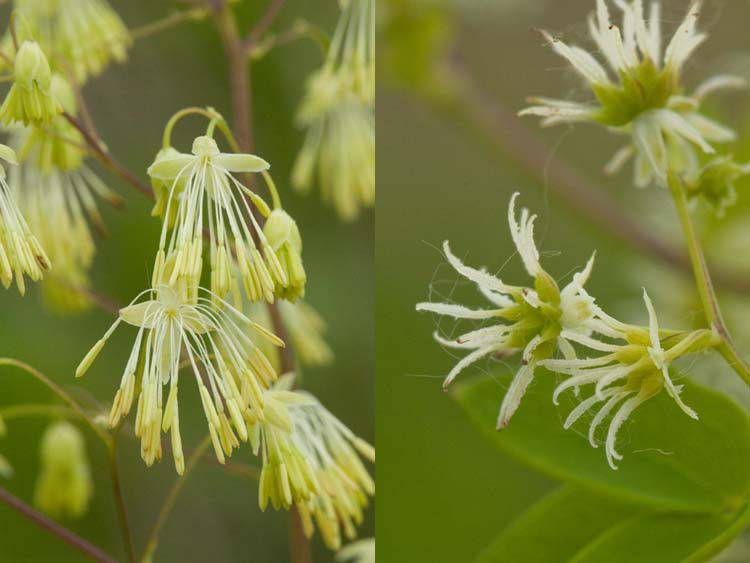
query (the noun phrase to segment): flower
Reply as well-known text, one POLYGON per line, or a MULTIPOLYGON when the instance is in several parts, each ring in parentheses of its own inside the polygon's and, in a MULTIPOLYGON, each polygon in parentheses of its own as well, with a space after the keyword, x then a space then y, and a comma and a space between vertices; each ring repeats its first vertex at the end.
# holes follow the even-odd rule
MULTIPOLYGON (((56 269, 41 284, 48 307, 57 312, 66 313, 86 310, 90 305, 90 300, 84 293, 91 286, 88 274, 95 252, 95 244, 89 221, 100 234, 107 233, 96 202, 98 196, 114 206, 121 206, 122 200, 84 162, 84 150, 65 140, 79 140, 80 134, 62 117, 57 117, 46 127, 14 128, 9 143, 17 149, 21 165, 12 169, 9 176, 9 185, 20 210, 27 219, 30 227, 46 250, 56 269)), ((52 91, 70 114, 76 114, 75 99, 67 82, 55 73, 52 82, 52 91)))
POLYGON ((141 438, 141 455, 148 466, 161 457, 160 432, 171 431, 172 449, 177 473, 182 474, 184 470, 184 459, 179 427, 178 388, 181 354, 185 354, 198 386, 216 457, 221 464, 239 444, 237 437, 244 441, 248 439, 246 416, 261 421, 265 420, 265 390, 277 376, 266 358, 246 333, 251 328, 278 345, 284 345, 281 341, 238 310, 203 288, 179 291, 167 285, 143 291, 129 306, 120 310, 117 320, 82 360, 76 371, 76 377, 82 376, 88 369, 118 325, 123 321, 139 329, 110 412, 109 425, 114 427, 129 413, 137 390, 139 395, 135 426, 136 435, 141 438), (168 383, 170 387, 165 405, 162 391, 168 383))
POLYGON ((555 388, 552 401, 557 405, 560 394, 569 388, 577 391, 581 386, 594 385, 594 393, 579 403, 569 414, 563 425, 566 429, 573 425, 582 415, 599 405, 599 409, 589 425, 589 441, 593 447, 597 447, 596 430, 612 411, 617 409, 609 424, 605 442, 605 452, 609 465, 617 470, 616 461, 623 458, 616 450, 616 440, 619 429, 637 407, 664 389, 682 411, 693 419, 698 419, 698 414, 681 400, 681 387, 674 384, 669 372, 670 365, 679 358, 713 347, 721 341, 712 330, 703 329, 685 333, 670 331, 660 331, 652 302, 644 289, 643 296, 649 316, 649 325, 646 329, 620 323, 611 318, 607 321, 611 329, 610 337, 623 343, 606 342, 578 334, 562 334, 569 340, 598 354, 594 357, 583 359, 572 356, 560 359, 549 359, 542 361, 541 365, 554 372, 570 376, 555 388))
POLYGON ((73 425, 65 421, 52 423, 46 430, 41 441, 40 449, 41 467, 35 488, 34 499, 35 505, 51 516, 58 519, 71 518, 79 518, 85 514, 93 493, 93 485, 90 464, 86 454, 85 442, 82 433, 73 425))
POLYGON ((343 563, 375 563, 376 559, 375 554, 375 538, 367 538, 349 544, 340 549, 336 555, 336 561, 343 563))
POLYGON ((282 209, 274 209, 267 218, 263 231, 271 247, 278 257, 287 281, 285 285, 279 283, 278 278, 274 292, 278 297, 292 301, 304 296, 306 276, 301 256, 302 250, 302 240, 296 223, 288 213, 282 209))
POLYGON ((14 67, 14 81, 0 109, 0 120, 7 125, 11 123, 20 121, 25 125, 32 123, 38 125, 49 123, 53 118, 62 112, 62 106, 52 94, 51 89, 52 74, 47 58, 37 42, 28 40, 23 42, 16 53, 14 67))
POLYGON ((320 491, 320 484, 308 458, 298 442, 293 439, 294 425, 290 412, 291 405, 301 401, 307 401, 306 397, 287 389, 284 378, 280 378, 275 388, 267 392, 265 398, 268 416, 262 421, 255 422, 250 428, 250 438, 255 454, 261 454, 263 466, 261 472, 259 488, 259 505, 262 511, 266 509, 270 500, 274 509, 288 509, 296 503, 309 500, 320 491))
POLYGON ((359 456, 375 463, 375 452, 372 446, 357 436, 334 416, 311 394, 301 391, 291 391, 293 375, 281 377, 269 393, 277 405, 284 404, 284 409, 273 409, 279 416, 266 418, 265 423, 256 425, 251 438, 257 451, 263 447, 263 466, 260 485, 260 509, 265 509, 270 499, 275 508, 289 508, 295 503, 301 515, 305 533, 309 537, 313 534, 316 523, 326 544, 332 549, 340 548, 342 527, 347 538, 356 538, 356 525, 362 522, 364 508, 375 491, 374 482, 359 456))
POLYGON ((574 275, 572 281, 560 291, 555 280, 540 266, 539 253, 534 242, 534 225, 537 215, 531 216, 526 208, 522 210, 519 223, 516 219, 515 202, 519 194, 515 192, 510 201, 508 214, 511 236, 527 272, 534 280, 534 288, 509 285, 483 269, 477 269, 464 265, 451 251, 447 240, 443 248, 448 261, 459 274, 473 283, 494 307, 476 310, 450 303, 419 303, 416 307, 417 311, 428 311, 457 319, 492 321, 490 324, 463 334, 451 340, 435 333, 435 340, 447 347, 471 351, 453 367, 444 381, 444 388, 448 387, 458 374, 467 367, 483 358, 499 353, 512 353, 521 350, 522 365, 515 375, 501 405, 498 420, 498 429, 505 428, 518 407, 534 375, 536 365, 553 354, 559 348, 567 354, 572 353, 572 347, 567 340, 566 334, 588 334, 593 330, 608 331, 600 316, 604 315, 584 288, 593 268, 593 256, 582 271, 574 275))
POLYGON ((38 38, 43 49, 52 55, 63 58, 74 73, 77 81, 84 83, 89 76, 99 75, 113 60, 121 64, 127 57, 127 51, 132 42, 129 32, 118 15, 105 0, 15 0, 15 8, 38 38))
POLYGON ((357 217, 362 206, 373 206, 375 194, 374 51, 374 0, 348 0, 343 3, 343 8, 323 67, 312 75, 307 82, 305 95, 298 113, 299 126, 307 129, 305 140, 293 168, 292 183, 297 190, 305 193, 311 191, 316 171, 324 200, 332 203, 342 220, 351 221, 357 217))
POLYGON ((659 1, 652 3, 648 21, 645 16, 642 0, 618 1, 617 5, 623 13, 622 29, 613 24, 605 0, 597 0, 596 14, 589 17, 589 33, 610 68, 609 72, 593 55, 578 47, 568 45, 544 32, 544 36, 555 52, 567 60, 589 85, 598 103, 583 103, 546 98, 531 98, 533 105, 521 111, 519 115, 534 115, 542 117, 542 125, 584 121, 592 121, 631 137, 631 142, 615 154, 604 170, 612 174, 635 155, 635 183, 642 187, 655 180, 665 185, 668 169, 677 172, 689 172, 697 167, 696 148, 707 155, 716 152, 711 143, 732 141, 735 137, 735 132, 704 116, 699 110, 702 101, 709 94, 721 88, 741 86, 745 82, 736 77, 723 75, 713 77, 697 87, 691 96, 684 95, 681 80, 682 69, 693 52, 708 36, 695 28, 701 3, 694 2, 662 54, 659 1))
MULTIPOLYGON (((50 261, 36 237, 31 232, 23 216, 17 207, 11 195, 11 191, 6 181, 6 175, 4 167, 0 164, 0 281, 7 289, 15 277, 19 292, 23 295, 25 291, 24 275, 28 275, 32 281, 38 281, 42 279, 44 270, 50 270, 50 261)), ((18 164, 15 152, 10 147, 0 144, 0 159, 12 165, 18 164)))
MULTIPOLYGON (((208 222, 210 245, 211 291, 221 299, 231 290, 234 283, 231 258, 234 251, 242 284, 251 302, 263 298, 272 303, 276 287, 296 293, 300 291, 298 284, 293 290, 286 271, 255 217, 253 211, 245 197, 245 187, 231 174, 262 172, 271 166, 260 157, 249 154, 229 154, 220 152, 216 143, 210 136, 200 136, 194 140, 192 154, 162 152, 147 171, 153 180, 171 185, 163 216, 167 218, 163 223, 158 254, 154 270, 154 286, 164 282, 173 285, 180 279, 185 280, 188 286, 198 286, 201 276, 204 221, 208 222), (170 228, 173 206, 177 208, 174 225, 170 228), (167 234, 172 233, 167 245, 167 234), (246 224, 246 215, 252 225, 246 224), (256 245, 256 237, 262 253, 256 245)), ((264 211, 268 208, 257 195, 249 197, 256 207, 264 211)), ((299 284, 298 276, 293 283, 299 284)))
POLYGON ((368 504, 368 498, 375 495, 375 484, 361 458, 375 463, 375 450, 371 445, 358 437, 323 406, 317 399, 303 392, 298 392, 311 398, 309 403, 302 403, 290 409, 295 429, 293 438, 298 441, 315 472, 320 485, 319 493, 309 500, 299 502, 298 506, 306 536, 311 537, 314 531, 314 520, 326 545, 333 550, 340 549, 342 532, 350 540, 356 538, 356 528, 363 520, 363 510, 368 504))

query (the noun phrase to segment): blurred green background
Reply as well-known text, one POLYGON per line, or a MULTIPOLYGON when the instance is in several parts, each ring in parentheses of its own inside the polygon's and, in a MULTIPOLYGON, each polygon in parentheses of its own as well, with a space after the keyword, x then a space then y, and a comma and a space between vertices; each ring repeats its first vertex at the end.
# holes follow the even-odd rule
MULTIPOLYGON (((520 122, 514 116, 530 94, 585 100, 588 93, 562 60, 543 44, 538 28, 561 33, 566 39, 589 47, 585 23, 595 1, 384 0, 380 5, 378 120, 378 198, 376 218, 377 334, 377 429, 379 455, 377 528, 380 563, 415 562, 464 563, 473 559, 510 521, 553 488, 555 482, 515 462, 483 440, 440 384, 459 356, 442 349, 431 337, 439 319, 413 311, 416 302, 432 299, 479 305, 482 298, 449 267, 441 251, 442 240, 450 239, 453 252, 473 266, 484 265, 510 283, 526 284, 527 279, 510 239, 506 216, 511 192, 521 191, 520 203, 539 215, 537 238, 546 269, 562 281, 582 267, 593 250, 597 250, 597 265, 587 288, 609 312, 628 321, 645 321, 640 287, 647 286, 663 322, 683 328, 701 319, 691 279, 594 226, 555 191, 543 168, 531 174, 486 138, 485 125, 494 126, 494 115, 486 113, 469 125, 466 117, 483 109, 445 105, 462 85, 445 67, 460 68, 490 105, 508 112, 515 128, 520 122)), ((643 229, 678 246, 682 240, 668 192, 655 188, 639 191, 632 187, 630 166, 614 178, 605 177, 601 169, 622 141, 594 126, 541 130, 536 120, 527 118, 519 124, 543 142, 542 163, 554 158, 566 161, 643 229)), ((692 87, 709 75, 730 71, 750 79, 750 49, 746 29, 750 8, 745 2, 707 1, 699 25, 711 35, 688 65, 686 80, 692 87)), ((729 213, 721 228, 698 208, 711 260, 750 276, 750 224, 746 214, 750 184, 744 180, 738 188, 744 203, 729 213)), ((746 91, 719 95, 707 110, 748 137, 750 104, 746 91)), ((725 367, 704 360, 684 368, 693 376, 727 391, 745 406, 749 399, 725 367)), ((745 355, 750 348, 748 295, 721 294, 729 322, 745 355)), ((498 407, 519 359, 511 357, 505 365, 490 359, 466 370, 459 378, 486 377, 490 368, 501 375, 497 390, 498 407)), ((687 2, 664 2, 663 21, 668 35, 683 17, 687 2)), ((741 160, 748 161, 748 142, 730 147, 741 160)), ((453 326, 445 318, 439 326, 447 334, 453 326)), ((747 551, 736 561, 748 561, 747 551)))
MULTIPOLYGON (((256 151, 270 162, 287 209, 296 218, 304 239, 304 259, 308 274, 307 301, 320 310, 330 324, 327 338, 337 357, 332 367, 304 371, 304 387, 314 392, 333 413, 365 439, 374 440, 374 275, 373 218, 371 211, 353 225, 342 225, 331 210, 321 205, 316 194, 302 198, 288 189, 290 167, 303 138, 292 122, 306 76, 321 64, 320 50, 310 41, 299 41, 275 50, 252 67, 256 151)), ((164 124, 175 111, 189 105, 210 105, 229 116, 229 99, 223 50, 211 20, 187 24, 136 42, 125 65, 113 66, 84 89, 100 134, 115 156, 142 179, 160 144, 164 124)), ((164 530, 156 561, 288 562, 286 513, 259 512, 256 482, 225 474, 211 463, 198 465, 164 530)), ((90 408, 108 410, 135 334, 130 329, 118 330, 85 378, 75 382, 72 375, 80 359, 113 321, 99 309, 78 317, 59 318, 43 310, 40 291, 33 286, 22 300, 14 289, 0 293, 0 356, 16 357, 38 367, 90 408)), ((104 210, 110 237, 100 242, 92 276, 95 289, 124 304, 147 286, 161 224, 149 215, 151 203, 112 175, 97 167, 103 178, 128 201, 125 211, 104 210)), ((135 539, 140 550, 166 493, 176 477, 170 458, 148 470, 140 459, 138 441, 131 434, 120 441, 124 492, 135 539)), ((0 561, 16 563, 71 563, 85 560, 81 555, 0 504, 0 561)), ((71 528, 119 558, 123 554, 112 500, 104 449, 88 430, 86 436, 95 478, 95 498, 87 517, 69 524, 71 528)), ((46 420, 21 419, 8 422, 8 435, 0 441, 0 450, 16 469, 14 477, 1 485, 30 502, 38 466, 38 442, 46 420)), ((333 28, 339 10, 335 1, 287 0, 275 27, 284 30, 303 17, 329 31, 333 28)), ((0 407, 20 403, 54 401, 53 395, 19 371, 1 368, 0 407)), ((131 29, 165 16, 177 4, 164 0, 112 0, 112 4, 131 29)), ((183 385, 180 399, 185 447, 197 445, 206 432, 198 395, 190 385, 183 385)), ((184 151, 205 125, 188 119, 178 127, 173 142, 184 151)), ((236 5, 242 29, 249 29, 267 3, 242 1, 236 5)), ((334 557, 315 539, 315 561, 331 561, 334 557)), ((256 464, 249 447, 242 447, 231 459, 256 464)), ((370 509, 360 535, 373 535, 374 517, 370 509)), ((5 26, 9 9, 4 6, 1 20, 5 26)))

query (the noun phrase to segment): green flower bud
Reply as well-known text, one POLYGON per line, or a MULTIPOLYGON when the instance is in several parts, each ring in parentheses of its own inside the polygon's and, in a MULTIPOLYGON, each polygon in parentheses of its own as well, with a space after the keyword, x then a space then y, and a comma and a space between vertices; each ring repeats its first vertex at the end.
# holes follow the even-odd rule
POLYGON ((16 54, 14 74, 15 79, 14 83, 0 108, 0 120, 6 124, 20 121, 25 125, 33 124, 38 125, 50 123, 54 117, 62 113, 63 108, 51 92, 52 75, 48 61, 44 53, 37 43, 33 41, 24 41, 16 54))
POLYGON ((83 436, 77 428, 68 422, 56 422, 48 427, 42 439, 40 448, 41 470, 36 486, 34 499, 37 506, 46 513, 56 518, 79 518, 86 513, 93 491, 93 484, 83 436))
MULTIPOLYGON (((175 179, 165 179, 161 177, 151 177, 151 183, 153 188, 156 201, 152 210, 151 215, 166 220, 170 229, 174 224, 178 208, 176 196, 183 191, 187 181, 187 176, 183 175, 177 181, 177 185, 172 190, 175 179), (169 218, 164 218, 168 208, 169 210, 169 218)), ((180 153, 173 147, 161 148, 155 158, 152 166, 162 161, 179 155, 180 153)))
POLYGON ((47 59, 39 44, 34 41, 24 41, 19 49, 15 59, 15 81, 26 89, 31 91, 34 81, 42 90, 49 90, 51 85, 52 75, 50 67, 47 59))
POLYGON ((293 301, 304 295, 306 276, 301 256, 302 250, 302 241, 298 227, 292 217, 282 209, 275 209, 270 214, 264 227, 264 234, 272 250, 276 253, 286 278, 286 283, 277 278, 274 293, 282 298, 293 301))
POLYGON ((734 161, 731 156, 721 156, 713 159, 695 174, 686 180, 687 189, 690 199, 700 198, 710 206, 717 216, 723 217, 727 208, 735 203, 737 199, 735 183, 740 178, 750 173, 750 163, 742 165, 734 161))

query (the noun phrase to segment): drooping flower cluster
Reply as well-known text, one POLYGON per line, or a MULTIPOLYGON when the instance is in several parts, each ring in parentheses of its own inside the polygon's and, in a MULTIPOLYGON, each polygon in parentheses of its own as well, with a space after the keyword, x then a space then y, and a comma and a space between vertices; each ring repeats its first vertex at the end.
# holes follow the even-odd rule
MULTIPOLYGON (((353 538, 375 484, 358 456, 374 460, 374 449, 357 437, 309 394, 292 390, 290 375, 274 386, 280 364, 277 348, 285 344, 271 332, 270 317, 257 300, 296 299, 303 294, 306 277, 301 258, 302 240, 295 221, 283 210, 266 161, 254 155, 221 153, 210 135, 222 116, 206 111, 211 121, 206 135, 196 138, 191 155, 163 148, 149 169, 157 200, 153 213, 164 220, 151 286, 120 312, 117 320, 81 361, 76 374, 83 375, 122 321, 139 329, 109 415, 109 425, 115 428, 137 402, 135 433, 140 437, 142 458, 149 465, 162 458, 161 432, 170 432, 172 453, 178 474, 184 472, 185 464, 179 424, 178 386, 181 368, 188 367, 195 378, 217 460, 221 463, 244 441, 250 441, 263 462, 259 495, 261 507, 289 508, 297 504, 304 520, 306 533, 312 534, 314 520, 328 544, 337 549, 343 535, 353 538), (273 210, 256 194, 240 183, 232 174, 262 173, 273 198, 273 210), (210 241, 211 289, 201 287, 204 235, 210 241), (254 212, 267 219, 262 228, 254 212), (231 294, 234 306, 224 299, 231 294)), ((300 343, 300 354, 317 363, 330 359, 330 350, 321 339, 322 320, 308 305, 282 301, 278 313, 288 322, 292 342, 300 343)), ((165 146, 175 121, 171 121, 165 134, 165 146)))
POLYGON ((593 268, 593 256, 583 271, 574 274, 572 281, 560 290, 556 281, 541 267, 533 233, 536 216, 530 216, 526 208, 521 212, 520 221, 516 220, 515 203, 518 193, 510 201, 508 217, 512 239, 527 271, 534 279, 534 288, 509 285, 485 270, 466 266, 452 253, 446 241, 444 248, 448 261, 459 274, 475 284, 492 306, 485 309, 472 309, 453 303, 419 303, 417 311, 428 311, 461 320, 480 320, 486 323, 457 337, 448 339, 436 333, 435 339, 446 347, 470 351, 450 371, 443 385, 447 387, 460 372, 483 358, 521 351, 521 366, 514 376, 501 405, 497 424, 498 430, 506 428, 534 377, 537 366, 568 377, 555 389, 553 399, 556 405, 560 394, 567 389, 579 389, 588 385, 594 385, 594 393, 573 409, 565 423, 566 429, 597 404, 602 403, 590 426, 590 442, 596 447, 595 429, 618 407, 609 424, 605 445, 608 462, 616 469, 615 461, 621 459, 616 449, 617 432, 635 408, 664 389, 682 411, 695 419, 698 415, 681 400, 680 387, 673 384, 669 371, 670 365, 679 358, 714 347, 720 342, 718 335, 707 329, 685 332, 660 330, 652 304, 644 290, 644 298, 651 319, 647 328, 621 322, 604 312, 584 288, 593 268), (582 348, 595 356, 579 359, 577 349, 582 348))
POLYGON ((275 296, 295 299, 303 295, 306 278, 301 258, 302 243, 295 222, 281 209, 270 210, 259 196, 250 195, 234 174, 265 173, 271 165, 256 155, 222 153, 212 136, 199 136, 193 143, 192 154, 180 153, 173 149, 163 149, 147 171, 157 185, 158 198, 155 210, 164 220, 154 272, 154 285, 161 283, 175 284, 179 281, 193 288, 199 285, 203 267, 204 228, 208 230, 212 293, 223 299, 236 286, 242 287, 251 301, 262 299, 273 303, 275 296), (272 225, 263 230, 255 217, 256 210, 264 215, 273 215, 272 225))
MULTIPOLYGON (((96 244, 89 223, 101 234, 107 233, 96 201, 99 197, 115 207, 121 204, 121 198, 107 186, 85 162, 81 134, 63 116, 58 116, 45 126, 16 127, 12 132, 9 142, 18 152, 22 164, 10 171, 9 184, 20 209, 55 265, 54 269, 41 285, 46 303, 50 309, 60 313, 72 313, 87 309, 91 304, 86 294, 90 287, 89 272, 95 254, 96 244)), ((71 115, 77 115, 77 104, 70 85, 59 74, 53 74, 51 90, 53 95, 71 115)))
POLYGON ((255 330, 279 346, 284 344, 241 312, 203 288, 179 291, 167 284, 142 292, 128 307, 121 309, 117 320, 84 358, 76 371, 77 378, 86 372, 118 325, 123 321, 139 329, 110 412, 109 425, 114 428, 129 412, 137 398, 135 430, 141 441, 142 457, 148 466, 162 457, 161 432, 170 432, 174 460, 178 474, 184 472, 184 458, 179 426, 178 385, 183 354, 195 378, 217 459, 221 462, 239 445, 238 437, 244 441, 248 438, 245 416, 264 421, 263 391, 276 379, 276 372, 249 336, 248 331, 255 330), (168 384, 169 388, 166 399, 163 392, 168 384))
MULTIPOLYGON (((6 180, 5 167, 0 162, 0 280, 5 288, 9 287, 14 278, 21 294, 25 294, 25 285, 24 276, 28 275, 32 281, 39 281, 43 276, 43 272, 50 269, 50 261, 36 237, 32 233, 12 197, 11 191, 6 180)), ((18 165, 16 152, 6 145, 0 145, 0 159, 11 165, 18 165)))
POLYGON ((291 179, 296 189, 308 193, 314 184, 316 173, 324 201, 332 203, 341 218, 349 222, 357 217, 362 206, 373 206, 375 195, 375 130, 374 107, 375 98, 374 63, 374 16, 375 0, 342 0, 342 12, 323 67, 312 75, 307 82, 307 92, 298 112, 298 121, 307 131, 304 143, 295 163, 291 179))
POLYGON ((40 451, 40 471, 35 488, 34 499, 36 506, 49 515, 57 519, 79 518, 85 514, 93 493, 93 483, 83 435, 75 426, 68 422, 62 421, 51 424, 46 430, 41 440, 40 451))
MULTIPOLYGON (((106 0, 14 0, 14 9, 25 25, 20 31, 29 32, 37 38, 43 50, 56 60, 64 61, 63 66, 68 66, 74 74, 77 81, 83 83, 88 77, 99 75, 113 60, 120 63, 125 61, 131 40, 129 32, 118 15, 109 5, 106 0)), ((3 41, 5 47, 13 46, 9 33, 3 41)))
POLYGON ((364 509, 375 492, 375 484, 359 456, 375 463, 375 449, 356 435, 327 410, 315 397, 305 392, 287 390, 291 387, 292 377, 284 377, 271 393, 277 403, 286 405, 286 415, 275 420, 269 419, 255 427, 253 440, 256 451, 262 450, 263 466, 260 485, 260 506, 265 509, 269 501, 275 508, 297 506, 302 518, 305 534, 310 537, 317 526, 326 545, 335 550, 341 546, 342 534, 350 539, 356 538, 356 526, 361 523, 364 509))
POLYGON ((694 2, 663 52, 659 2, 653 2, 647 20, 642 0, 616 1, 623 15, 621 28, 613 24, 606 0, 597 0, 596 11, 589 19, 589 32, 597 48, 608 64, 608 69, 586 50, 565 43, 544 32, 544 36, 555 52, 567 60, 589 85, 596 102, 583 103, 547 98, 531 98, 532 105, 519 114, 541 116, 543 125, 576 122, 596 122, 631 138, 630 142, 615 154, 605 168, 607 172, 614 173, 635 156, 635 184, 642 187, 653 182, 665 184, 668 171, 688 173, 698 169, 698 155, 716 153, 711 143, 724 143, 734 140, 735 132, 706 117, 700 110, 703 99, 717 90, 741 86, 745 81, 735 76, 719 75, 706 80, 689 95, 685 94, 682 79, 683 68, 695 49, 705 41, 707 35, 696 29, 701 2, 694 2))

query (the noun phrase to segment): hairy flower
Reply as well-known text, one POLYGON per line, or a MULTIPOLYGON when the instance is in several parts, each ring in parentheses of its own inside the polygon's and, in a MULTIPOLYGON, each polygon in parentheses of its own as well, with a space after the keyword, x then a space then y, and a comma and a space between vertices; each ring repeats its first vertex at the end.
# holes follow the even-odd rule
POLYGON ((38 43, 28 40, 23 42, 16 53, 14 65, 14 81, 0 109, 0 120, 7 125, 16 122, 21 122, 25 125, 32 124, 39 125, 46 124, 62 112, 62 107, 52 93, 51 88, 52 75, 48 60, 38 43))
POLYGON ((609 414, 615 411, 609 423, 605 441, 605 451, 608 462, 613 469, 617 469, 616 461, 623 458, 616 450, 617 433, 623 424, 637 407, 664 389, 682 411, 692 418, 697 419, 698 415, 682 401, 680 395, 681 387, 674 384, 669 372, 670 365, 678 359, 714 346, 720 341, 719 336, 707 328, 685 333, 660 331, 652 302, 644 290, 643 296, 649 316, 649 326, 645 328, 624 324, 609 318, 607 322, 611 330, 608 336, 615 342, 599 340, 580 334, 562 334, 569 340, 596 354, 592 357, 583 359, 572 356, 560 359, 547 359, 540 364, 554 372, 570 376, 557 386, 552 399, 557 405, 560 394, 569 389, 574 389, 577 395, 580 387, 594 385, 594 393, 579 403, 569 414, 564 423, 566 429, 573 425, 584 414, 597 407, 598 411, 589 424, 589 441, 593 447, 597 447, 596 431, 609 414))
POLYGON ((324 201, 332 203, 343 220, 351 221, 357 217, 362 206, 373 206, 375 194, 374 48, 374 0, 346 0, 323 67, 314 73, 307 82, 306 93, 299 110, 298 123, 307 130, 304 143, 295 163, 292 175, 292 183, 298 191, 307 192, 311 190, 316 172, 324 201))
POLYGON ((39 41, 43 49, 55 57, 64 59, 78 81, 83 83, 90 76, 100 74, 113 60, 120 63, 125 62, 132 40, 126 27, 118 15, 105 0, 14 0, 15 9, 21 15, 39 41))
POLYGON ((46 429, 41 441, 40 450, 41 466, 34 493, 34 502, 41 510, 57 519, 79 518, 85 514, 93 493, 93 483, 83 435, 73 424, 63 421, 54 423, 46 429))
POLYGON ((376 563, 376 558, 375 554, 376 544, 375 538, 367 538, 350 543, 339 550, 336 555, 336 561, 340 563, 376 563))
MULTIPOLYGON (((179 279, 185 280, 189 286, 196 286, 200 283, 203 261, 202 256, 204 229, 207 223, 209 235, 212 292, 223 299, 235 284, 232 262, 233 253, 238 266, 239 280, 251 302, 262 299, 272 302, 277 288, 298 295, 301 290, 299 272, 295 271, 294 281, 290 279, 276 252, 258 223, 246 195, 245 189, 232 173, 264 172, 270 167, 266 161, 256 155, 221 153, 215 141, 206 135, 194 139, 192 154, 162 152, 147 170, 152 179, 170 185, 170 192, 163 214, 166 219, 163 224, 156 264, 154 270, 154 285, 161 283, 175 284, 179 279), (173 205, 177 208, 173 226, 169 228, 173 205)), ((264 213, 268 209, 259 197, 248 195, 253 204, 264 213)))
POLYGON ((536 364, 551 357, 558 348, 568 355, 573 351, 565 334, 587 334, 594 330, 608 330, 600 317, 601 312, 584 288, 593 267, 593 256, 583 271, 574 275, 572 281, 561 290, 555 281, 540 265, 539 254, 534 242, 534 224, 537 216, 530 216, 527 209, 522 210, 519 223, 516 218, 515 208, 516 192, 511 199, 508 214, 511 235, 526 270, 534 280, 534 288, 509 285, 483 269, 477 269, 464 265, 451 251, 447 241, 443 244, 446 257, 456 271, 476 286, 493 307, 478 310, 451 303, 421 303, 417 305, 417 311, 428 311, 457 319, 489 321, 487 325, 451 339, 435 334, 436 340, 444 346, 469 351, 450 371, 444 382, 445 388, 467 367, 483 358, 499 353, 512 353, 521 350, 522 364, 514 377, 501 405, 498 420, 498 429, 506 427, 519 405, 534 376, 536 364))
POLYGON ((543 118, 542 125, 584 121, 596 122, 631 138, 631 142, 616 153, 605 169, 612 174, 635 155, 635 180, 637 185, 644 186, 655 180, 664 185, 668 171, 687 172, 694 170, 697 165, 696 149, 705 154, 715 153, 712 142, 728 142, 735 138, 735 132, 700 114, 701 101, 709 94, 719 89, 740 86, 744 82, 736 77, 723 75, 713 77, 697 87, 691 96, 684 95, 681 78, 683 67, 693 52, 708 37, 696 28, 700 2, 694 2, 663 52, 659 1, 652 3, 648 21, 645 16, 642 0, 618 1, 617 5, 623 13, 622 29, 612 23, 606 0, 597 0, 597 11, 589 19, 589 33, 609 66, 609 71, 590 53, 576 46, 570 46, 544 32, 544 36, 555 52, 567 60, 589 85, 597 103, 583 103, 546 98, 531 98, 534 105, 521 111, 520 115, 535 115, 543 118))
POLYGON ((204 289, 179 291, 167 285, 142 292, 128 307, 121 309, 117 320, 84 358, 76 371, 77 378, 84 374, 122 320, 139 329, 110 412, 109 425, 114 427, 129 413, 137 390, 139 394, 135 426, 136 435, 141 438, 141 455, 148 466, 162 457, 160 432, 171 431, 172 448, 177 473, 184 472, 184 460, 179 426, 178 389, 181 355, 185 356, 195 378, 217 459, 222 463, 239 443, 248 439, 246 416, 261 421, 265 420, 265 390, 277 377, 269 362, 247 334, 250 329, 257 331, 276 344, 283 345, 280 340, 235 308, 204 289), (169 387, 166 403, 162 392, 168 383, 169 387), (198 296, 194 299, 186 298, 187 294, 198 296))
MULTIPOLYGON (((15 277, 19 292, 23 295, 25 291, 24 275, 28 275, 32 281, 38 281, 42 279, 44 270, 50 270, 50 261, 38 240, 32 233, 26 221, 13 200, 10 189, 6 181, 5 167, 0 164, 0 281, 7 289, 15 277)), ((10 147, 0 144, 0 159, 12 165, 17 165, 17 158, 15 153, 10 147)))

